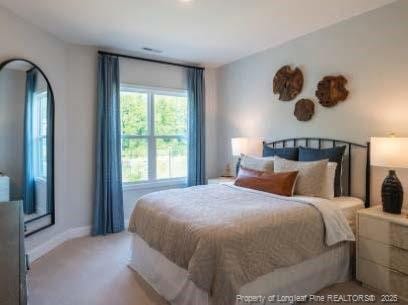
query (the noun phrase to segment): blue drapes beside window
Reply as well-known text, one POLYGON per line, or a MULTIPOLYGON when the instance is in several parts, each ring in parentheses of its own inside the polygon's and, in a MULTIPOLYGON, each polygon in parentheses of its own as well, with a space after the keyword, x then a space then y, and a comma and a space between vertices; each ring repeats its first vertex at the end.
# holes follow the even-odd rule
POLYGON ((187 181, 189 186, 206 184, 205 165, 205 93, 204 72, 202 69, 188 68, 187 71, 188 98, 189 116, 188 133, 189 131, 188 142, 189 151, 188 154, 188 177, 187 181))
POLYGON ((36 212, 34 168, 34 140, 33 117, 34 97, 37 79, 37 72, 34 68, 26 72, 25 110, 24 111, 24 175, 23 198, 23 208, 25 214, 32 214, 36 212))
POLYGON ((92 235, 102 235, 119 232, 124 229, 124 221, 121 164, 120 113, 120 88, 119 65, 118 57, 114 56, 100 54, 98 58, 98 77, 97 92, 98 96, 97 127, 96 166, 96 182, 95 193, 94 214, 92 235))

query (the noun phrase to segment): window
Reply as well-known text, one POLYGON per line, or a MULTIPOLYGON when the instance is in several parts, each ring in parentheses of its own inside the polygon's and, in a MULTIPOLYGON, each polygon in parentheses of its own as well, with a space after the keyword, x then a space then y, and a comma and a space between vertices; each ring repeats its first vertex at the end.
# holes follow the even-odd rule
POLYGON ((185 91, 175 90, 165 90, 146 88, 122 84, 120 96, 122 144, 122 178, 124 183, 151 182, 162 180, 178 179, 187 177, 187 97, 185 91))
POLYGON ((34 155, 34 170, 35 176, 46 179, 47 173, 47 91, 43 91, 41 92, 37 92, 34 94, 33 111, 33 115, 34 155))

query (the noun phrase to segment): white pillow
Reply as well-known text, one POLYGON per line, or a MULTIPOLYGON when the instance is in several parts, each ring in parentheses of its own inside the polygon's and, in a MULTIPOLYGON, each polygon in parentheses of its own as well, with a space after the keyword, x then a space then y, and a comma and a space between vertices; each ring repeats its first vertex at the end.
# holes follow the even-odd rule
POLYGON ((334 197, 334 188, 335 174, 337 166, 337 162, 328 162, 326 174, 325 181, 322 193, 322 197, 328 199, 333 199, 334 197))
POLYGON ((321 197, 327 195, 325 192, 327 171, 328 163, 328 159, 324 160, 314 161, 310 162, 300 161, 295 161, 283 159, 275 155, 274 166, 274 170, 276 173, 280 172, 299 171, 298 177, 295 188, 295 194, 308 196, 321 197))
POLYGON ((274 171, 274 161, 275 157, 256 157, 245 155, 241 155, 240 167, 241 166, 250 169, 259 171, 263 171, 271 173, 275 172, 274 171))

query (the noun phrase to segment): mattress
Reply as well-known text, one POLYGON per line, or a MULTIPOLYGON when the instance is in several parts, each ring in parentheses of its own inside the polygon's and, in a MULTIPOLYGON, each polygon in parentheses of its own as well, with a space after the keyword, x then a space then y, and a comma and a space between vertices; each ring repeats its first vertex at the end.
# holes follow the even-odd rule
POLYGON ((303 198, 287 197, 237 186, 217 185, 208 185, 151 193, 139 199, 130 219, 129 230, 143 238, 151 247, 157 250, 170 260, 182 268, 188 270, 190 279, 199 287, 211 294, 218 305, 230 305, 240 288, 247 283, 276 269, 294 265, 323 253, 327 248, 344 241, 355 241, 354 235, 343 214, 336 204, 322 198, 314 197, 303 198))
MULTIPOLYGON (((350 276, 350 243, 344 242, 322 254, 292 266, 278 269, 259 278, 245 285, 239 290, 242 295, 268 295, 272 294, 291 295, 296 295, 313 293, 331 284, 347 280, 350 276)), ((174 264, 157 251, 149 247, 147 243, 136 234, 134 234, 130 267, 136 271, 160 294, 173 304, 178 305, 188 304, 193 305, 211 305, 211 299, 206 292, 197 287, 189 278, 186 270, 174 264)), ((363 201, 357 198, 349 197, 338 197, 332 200, 340 209, 354 232, 356 211, 364 207, 363 201)))

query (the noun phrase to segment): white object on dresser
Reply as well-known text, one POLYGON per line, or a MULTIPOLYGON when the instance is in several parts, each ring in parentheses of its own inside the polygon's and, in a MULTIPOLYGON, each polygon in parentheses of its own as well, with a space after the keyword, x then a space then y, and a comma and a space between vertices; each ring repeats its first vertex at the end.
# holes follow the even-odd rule
POLYGON ((0 176, 0 202, 9 202, 10 200, 10 178, 7 176, 0 176))
POLYGON ((235 179, 234 177, 219 177, 215 178, 212 178, 208 179, 208 184, 213 184, 228 183, 232 183, 236 180, 235 179))
POLYGON ((408 300, 408 224, 407 211, 403 211, 403 214, 399 215, 384 213, 381 206, 382 205, 358 211, 357 222, 357 279, 365 285, 396 295, 401 299, 408 300))

